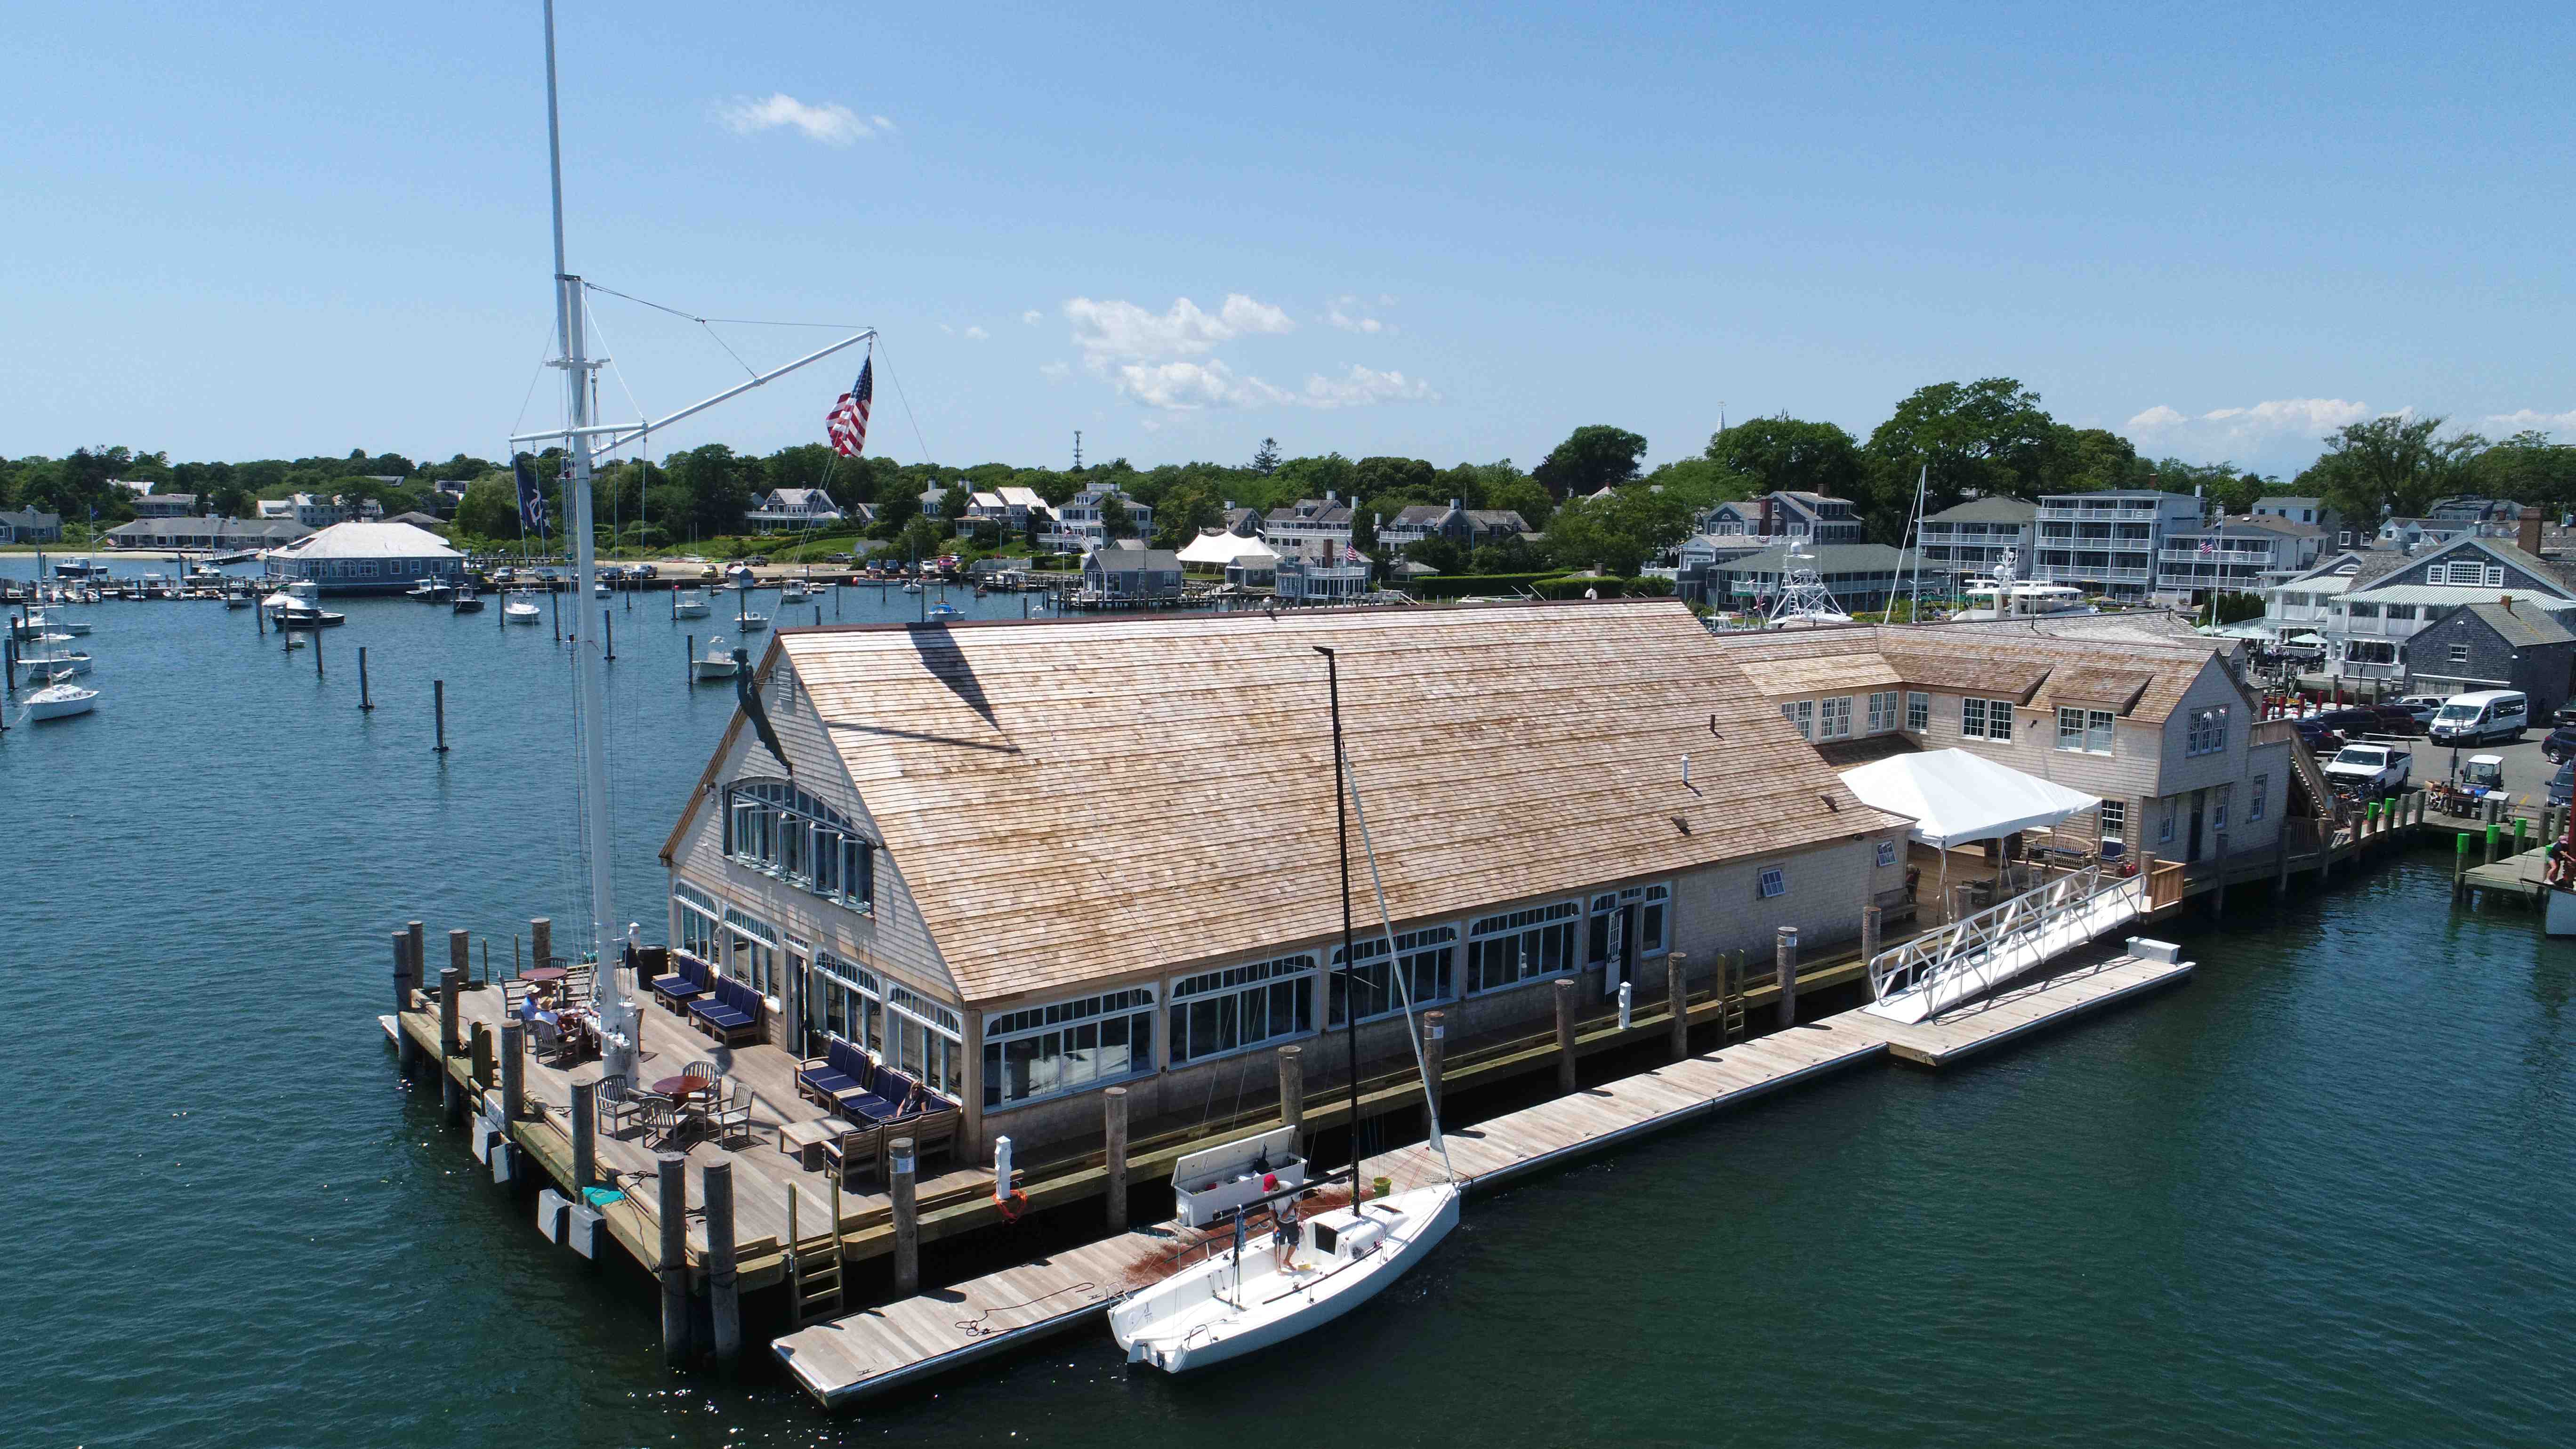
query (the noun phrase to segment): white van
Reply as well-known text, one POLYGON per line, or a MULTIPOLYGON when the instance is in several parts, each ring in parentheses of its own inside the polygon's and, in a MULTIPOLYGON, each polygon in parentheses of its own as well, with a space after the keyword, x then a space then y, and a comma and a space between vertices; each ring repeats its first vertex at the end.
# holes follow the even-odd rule
POLYGON ((2522 692, 2495 690, 2460 694, 2449 698, 2435 715, 2428 729, 2429 738, 2439 744, 2478 744, 2496 740, 2517 742, 2528 725, 2529 704, 2522 692))

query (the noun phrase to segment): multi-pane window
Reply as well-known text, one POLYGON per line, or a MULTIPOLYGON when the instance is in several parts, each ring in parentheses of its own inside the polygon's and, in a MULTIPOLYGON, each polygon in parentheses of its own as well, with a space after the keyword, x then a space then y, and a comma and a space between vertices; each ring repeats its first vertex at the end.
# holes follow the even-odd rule
POLYGON ((728 790, 723 851, 731 859, 860 910, 869 910, 873 899, 874 845, 844 816, 814 796, 783 781, 754 781, 735 784, 728 790))
POLYGON ((1169 1052, 1174 1066, 1313 1032, 1315 958, 1307 953, 1194 974, 1173 983, 1169 1013, 1169 1052))
POLYGON ((1764 899, 1779 897, 1785 894, 1785 877, 1783 867, 1768 867, 1761 870, 1758 883, 1758 896, 1764 899))
POLYGON ((2211 828, 2215 831, 2223 832, 2227 829, 2231 787, 2222 785, 2217 789, 2214 800, 2211 828))
POLYGON ((2448 658, 2451 665, 2464 667, 2470 660, 2470 646, 2465 643, 2455 643, 2449 646, 2448 658))
POLYGON ((1780 707, 1782 717, 1796 729, 1802 738, 1814 739, 1815 701, 1805 700, 1783 703, 1780 707))
POLYGON ((1963 736, 1971 738, 1984 738, 1986 734, 1987 708, 1985 700, 1976 698, 1962 698, 1961 703, 1961 716, 1960 731, 1963 736))
POLYGON ((1567 901, 1478 919, 1471 924, 1468 952, 1468 991, 1487 991, 1574 969, 1576 919, 1583 913, 1579 902, 1567 901))
POLYGON ((987 1109, 1117 1081, 1151 1071, 1155 990, 1147 985, 987 1017, 984 1028, 982 1094, 987 1109))
POLYGON ((2187 755, 2196 756, 2223 752, 2227 747, 2228 723, 2228 707, 2223 705, 2193 709, 2188 713, 2186 747, 2187 755))
POLYGON ((2056 749, 2107 754, 2112 752, 2115 715, 2112 711, 2063 706, 2057 710, 2058 720, 2056 749))
POLYGON ((1988 700, 1987 738, 1999 742, 2009 742, 2013 737, 2014 723, 2013 702, 2005 700, 1988 700))
POLYGON ((1876 866, 1882 868, 1893 866, 1897 859, 1896 844, 1892 841, 1879 841, 1876 847, 1876 866))
POLYGON ((1624 908, 1636 908, 1634 945, 1641 954, 1660 953, 1664 948, 1670 889, 1661 884, 1601 893, 1592 898, 1585 963, 1598 965, 1612 958, 1613 931, 1627 928, 1614 926, 1614 920, 1624 908))
POLYGON ((672 891, 677 917, 677 937, 680 949, 703 961, 713 962, 717 957, 719 946, 718 929, 722 911, 712 898, 690 886, 675 881, 672 891))
POLYGON ((883 1051, 883 987, 878 977, 866 968, 841 960, 827 952, 816 955, 806 996, 810 1028, 862 1046, 874 1053, 883 1051))
POLYGON ((2098 808, 2099 829, 2100 839, 2105 842, 2126 842, 2126 802, 2117 800, 2103 800, 2098 808))
POLYGON ((1853 699, 1848 696, 1828 698, 1820 701, 1820 724, 1818 738, 1828 740, 1848 738, 1852 732, 1853 699))
POLYGON ((1395 936, 1395 970, 1401 971, 1404 995, 1397 994, 1395 972, 1390 970, 1386 936, 1382 934, 1357 940, 1352 951, 1356 965, 1346 973, 1341 969, 1345 958, 1338 947, 1333 953, 1330 981, 1328 1024, 1339 1026, 1348 1020, 1346 999, 1355 999, 1362 1022, 1402 1010, 1407 999, 1415 1006, 1445 1000, 1452 994, 1457 928, 1444 924, 1395 936))
POLYGON ((725 933, 731 947, 729 967, 731 974, 770 997, 782 996, 776 934, 771 926, 728 906, 724 912, 725 933))
POLYGON ((902 985, 888 982, 885 997, 885 1059, 934 1090, 954 1096, 961 1088, 962 1040, 960 1018, 953 1009, 930 1000, 902 985))
POLYGON ((1906 698, 1906 731, 1921 733, 1928 731, 1930 696, 1926 693, 1908 691, 1906 698))
POLYGON ((1867 732, 1874 734, 1896 729, 1899 693, 1895 691, 1871 692, 1867 697, 1867 732))
POLYGON ((2252 778, 2250 795, 2246 817, 2248 824, 2263 821, 2266 816, 2268 789, 2268 776, 2258 774, 2252 778))

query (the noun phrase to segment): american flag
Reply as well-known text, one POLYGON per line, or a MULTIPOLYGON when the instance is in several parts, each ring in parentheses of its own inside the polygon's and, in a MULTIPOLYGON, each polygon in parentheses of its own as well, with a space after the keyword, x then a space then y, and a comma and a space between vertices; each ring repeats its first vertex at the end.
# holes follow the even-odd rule
POLYGON ((845 457, 859 456, 863 451, 872 404, 872 355, 865 363, 851 391, 840 396, 827 415, 827 435, 836 452, 845 457))

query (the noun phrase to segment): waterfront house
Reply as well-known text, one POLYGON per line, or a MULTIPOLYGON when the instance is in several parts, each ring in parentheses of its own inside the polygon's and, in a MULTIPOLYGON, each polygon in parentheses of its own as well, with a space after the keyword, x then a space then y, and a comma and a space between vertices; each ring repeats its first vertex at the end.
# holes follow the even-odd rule
POLYGON ((2478 533, 2478 524, 2472 520, 2393 516, 2384 519, 2371 541, 2377 549, 2401 553, 2411 553, 2441 546, 2478 533))
POLYGON ((2020 570, 2025 578, 2073 586, 2098 595, 2131 600, 2143 599, 2155 587, 2156 563, 2169 535, 2199 528, 2202 521, 2202 502, 2196 497, 2150 490, 2106 490, 2098 492, 2042 496, 2035 514, 2035 557, 2020 570))
POLYGON ((1152 508, 1130 496, 1116 484, 1084 488, 1055 511, 1052 525, 1042 528, 1039 539, 1040 546, 1062 552, 1080 552, 1112 543, 1105 517, 1108 502, 1115 498, 1124 511, 1127 522, 1124 535, 1150 537, 1154 515, 1152 508))
POLYGON ((2532 719, 2545 722, 2571 698, 2571 670, 2576 670, 2576 613, 2547 610, 2506 600, 2460 605, 2434 619, 2398 646, 2409 689, 2444 695, 2490 689, 2513 689, 2528 695, 2532 719))
POLYGON ((1353 545, 1355 518, 1351 507, 1330 490, 1321 499, 1307 498, 1269 512, 1261 526, 1265 541, 1284 563, 1292 559, 1311 564, 1332 565, 1341 563, 1353 545))
POLYGON ((1452 498, 1447 505, 1415 505, 1400 509, 1392 519, 1380 517, 1374 523, 1377 546, 1396 549, 1436 536, 1467 550, 1529 533, 1525 519, 1515 510, 1468 510, 1461 499, 1452 498))
MULTIPOLYGON (((1272 581, 1276 598, 1284 602, 1313 604, 1350 602, 1360 599, 1371 591, 1371 561, 1355 549, 1345 548, 1339 558, 1317 558, 1295 555, 1279 557, 1273 566, 1272 581)), ((1242 579, 1248 583, 1253 573, 1247 568, 1242 579)), ((1235 570, 1229 567, 1229 581, 1235 581, 1235 570)))
POLYGON ((2026 570, 2033 565, 2037 504, 2025 500, 2007 497, 1982 497, 1969 500, 1923 518, 1919 526, 1919 544, 1925 560, 1957 565, 1961 575, 1989 572, 1999 564, 2007 550, 2015 551, 2017 568, 2026 570))
POLYGON ((1177 603, 1183 595, 1183 567, 1177 554, 1170 550, 1112 547, 1096 549, 1085 556, 1082 566, 1082 592, 1100 598, 1177 603))
POLYGON ((1023 535, 1053 517, 1052 510, 1035 490, 1016 486, 1007 486, 994 490, 972 492, 966 514, 957 522, 960 536, 971 533, 978 523, 994 523, 1007 535, 1023 535))
POLYGON ((2199 528, 2169 531, 2157 556, 2156 589, 2179 595, 2205 595, 2211 592, 2256 592, 2312 568, 2322 551, 2326 532, 2317 525, 2266 514, 2251 514, 2199 528))
POLYGON ((1704 980, 1722 952, 1770 953, 1777 926, 1798 926, 1810 948, 1852 938, 1865 906, 1901 894, 1906 820, 1864 806, 1745 683, 1707 631, 1674 600, 1485 608, 1297 612, 780 629, 753 679, 783 758, 738 713, 682 810, 661 855, 671 872, 671 940, 771 998, 773 1041, 804 1048, 832 1034, 860 1041, 965 1105, 962 1157, 981 1159, 1001 1133, 1029 1152, 1099 1139, 1101 1087, 1126 1086, 1134 1119, 1176 1122, 1271 1095, 1271 1049, 1305 1041, 1311 1081, 1340 1070, 1342 1013, 1358 1011, 1363 1062, 1391 1065, 1408 1053, 1391 964, 1419 1007, 1441 1006, 1453 1039, 1548 1022, 1560 979, 1590 1008, 1630 977, 1657 993, 1670 952, 1704 980), (1363 935, 1352 997, 1335 971, 1342 927, 1326 670, 1317 647, 1337 650, 1348 745, 1394 925, 1390 963, 1356 831, 1351 846, 1363 935), (1211 807, 1188 783, 1220 778, 1263 782, 1211 807))
POLYGON ((1705 511, 1697 521, 1696 532, 1718 538, 1803 539, 1816 543, 1861 543, 1866 532, 1850 500, 1801 491, 1774 491, 1750 499, 1722 502, 1705 511))
POLYGON ((464 578, 465 557, 436 535, 405 523, 353 521, 333 525, 262 553, 265 574, 272 585, 301 580, 313 582, 320 594, 404 593, 424 577, 452 584, 464 578))
POLYGON ((1857 625, 1786 632, 1720 633, 1728 659, 1787 723, 1835 763, 1852 763, 1894 750, 1960 748, 2100 797, 2103 805, 2056 828, 2059 843, 2093 848, 2106 842, 2192 863, 2213 857, 2222 831, 2231 853, 2272 850, 2287 805, 2293 741, 2256 739, 2257 702, 2245 685, 2238 644, 2179 633, 2156 636, 2116 615, 2091 619, 1904 626, 1857 625))
POLYGON ((2279 518, 2289 522, 2313 525, 2321 530, 2324 548, 2346 548, 2366 544, 2368 538, 2357 538, 2348 524, 2318 496, 2271 495, 2259 498, 2251 505, 2250 511, 2254 516, 2279 518))
POLYGON ((132 500, 135 516, 139 519, 155 519, 181 517, 196 513, 198 496, 192 493, 147 493, 132 500))
POLYGON ((821 488, 776 488, 758 496, 745 518, 757 532, 768 533, 780 530, 802 530, 834 526, 844 521, 844 512, 834 504, 827 491, 821 488))
POLYGON ((2371 559, 2392 557, 2364 549, 2346 549, 2324 555, 2304 572, 2264 589, 2267 609, 2259 624, 2276 641, 2311 633, 2322 639, 2332 620, 2332 605, 2350 586, 2371 559))
POLYGON ((12 511, 0 511, 0 543, 43 543, 60 541, 62 519, 59 514, 41 511, 30 507, 12 511))
POLYGON ((253 520, 182 516, 139 518, 106 531, 103 541, 112 548, 186 549, 220 551, 273 548, 307 536, 313 531, 288 519, 253 520))
POLYGON ((2553 564, 2501 538, 2468 535, 2410 556, 2375 551, 2363 557, 2340 594, 2326 601, 2327 672, 2346 679, 2401 679, 2406 669, 2400 646, 2429 623, 2463 605, 2508 601, 2546 614, 2576 610, 2576 584, 2565 565, 2553 564))

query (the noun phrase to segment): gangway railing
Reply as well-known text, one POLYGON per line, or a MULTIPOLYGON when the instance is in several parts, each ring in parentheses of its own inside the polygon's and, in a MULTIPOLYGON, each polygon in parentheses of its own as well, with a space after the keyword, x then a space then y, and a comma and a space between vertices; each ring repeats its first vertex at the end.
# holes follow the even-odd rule
MULTIPOLYGON (((2044 961, 2051 934, 2067 934, 2066 947, 2090 939, 2104 914, 2117 913, 2124 919, 2150 909, 2150 885, 2145 877, 2106 877, 2098 864, 2056 877, 2040 887, 1922 935, 1871 960, 1869 970, 1874 1001, 1884 1003, 1919 993, 1932 994, 1944 985, 1994 966, 2011 965, 2016 972, 2044 961), (2005 958, 2039 949, 2027 962, 2012 963, 2005 958)), ((1981 984, 1998 985, 2000 977, 1981 984)))

